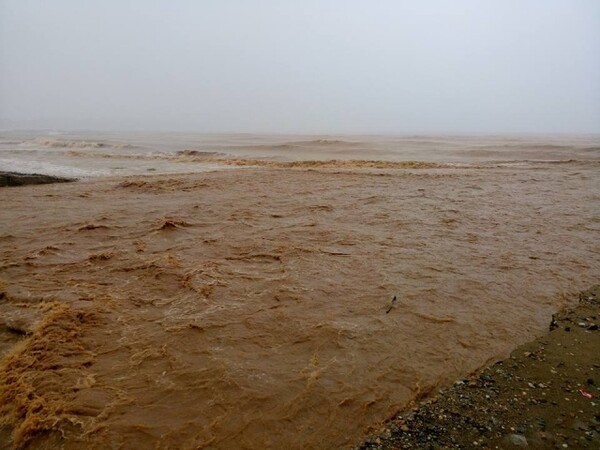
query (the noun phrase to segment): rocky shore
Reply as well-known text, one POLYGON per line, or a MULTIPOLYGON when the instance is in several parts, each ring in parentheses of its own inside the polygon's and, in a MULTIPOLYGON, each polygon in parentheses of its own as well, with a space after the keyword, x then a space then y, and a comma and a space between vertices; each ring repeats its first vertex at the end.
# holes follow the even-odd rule
POLYGON ((63 182, 71 182, 76 180, 69 178, 57 177, 48 175, 36 174, 27 174, 12 172, 0 172, 0 187, 4 187, 21 186, 35 184, 45 184, 63 182))
POLYGON ((600 285, 579 294, 579 303, 575 308, 554 315, 547 334, 514 350, 508 359, 497 363, 470 377, 456 382, 451 388, 439 392, 438 396, 400 414, 371 436, 359 449, 365 450, 414 449, 508 449, 512 448, 561 449, 565 448, 600 449, 600 333, 597 328, 600 323, 600 285))

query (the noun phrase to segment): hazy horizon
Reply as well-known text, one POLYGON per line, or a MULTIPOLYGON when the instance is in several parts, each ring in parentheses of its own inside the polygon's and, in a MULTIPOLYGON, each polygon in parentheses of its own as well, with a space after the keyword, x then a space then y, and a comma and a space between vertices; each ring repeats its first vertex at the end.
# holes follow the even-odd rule
POLYGON ((286 134, 600 134, 600 3, 590 0, 551 0, 478 2, 473 0, 409 2, 402 1, 246 2, 239 0, 192 2, 143 1, 87 3, 74 1, 0 0, 0 129, 58 129, 63 130, 286 134))

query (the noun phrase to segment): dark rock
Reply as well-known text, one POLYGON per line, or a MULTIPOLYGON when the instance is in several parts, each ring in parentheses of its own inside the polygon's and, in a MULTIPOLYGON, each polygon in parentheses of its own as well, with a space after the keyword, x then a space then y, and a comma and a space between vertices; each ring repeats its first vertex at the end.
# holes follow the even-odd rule
POLYGON ((11 172, 0 172, 0 187, 23 186, 33 184, 45 184, 61 182, 70 182, 75 181, 74 179, 37 174, 26 174, 11 172))

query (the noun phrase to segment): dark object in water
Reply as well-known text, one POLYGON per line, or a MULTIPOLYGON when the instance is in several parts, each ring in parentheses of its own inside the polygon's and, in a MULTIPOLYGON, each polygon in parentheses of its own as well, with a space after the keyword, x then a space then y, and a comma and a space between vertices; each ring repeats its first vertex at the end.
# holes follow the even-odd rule
POLYGON ((391 311, 397 300, 397 298, 398 297, 394 296, 391 302, 391 304, 389 308, 387 309, 386 314, 387 314, 391 311))
POLYGON ((33 184, 45 184, 61 182, 70 182, 75 181, 75 179, 69 178, 57 177, 39 174, 27 174, 11 172, 0 172, 0 187, 23 186, 33 184))
POLYGON ((549 327, 549 331, 551 331, 557 328, 558 328, 558 324, 555 318, 555 316, 553 313, 552 318, 549 327))

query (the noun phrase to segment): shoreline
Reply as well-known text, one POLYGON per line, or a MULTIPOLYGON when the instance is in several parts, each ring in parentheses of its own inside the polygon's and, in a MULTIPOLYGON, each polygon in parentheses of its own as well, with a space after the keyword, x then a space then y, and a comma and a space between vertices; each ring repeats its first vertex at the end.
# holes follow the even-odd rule
POLYGON ((598 327, 600 320, 600 284, 579 293, 579 304, 553 314, 548 332, 534 340, 515 348, 508 358, 497 362, 468 377, 459 380, 433 397, 403 410, 376 432, 372 434, 354 450, 445 449, 479 449, 534 448, 539 449, 572 448, 592 449, 600 447, 600 334, 598 327))

